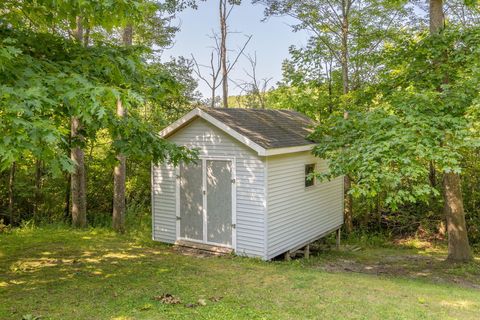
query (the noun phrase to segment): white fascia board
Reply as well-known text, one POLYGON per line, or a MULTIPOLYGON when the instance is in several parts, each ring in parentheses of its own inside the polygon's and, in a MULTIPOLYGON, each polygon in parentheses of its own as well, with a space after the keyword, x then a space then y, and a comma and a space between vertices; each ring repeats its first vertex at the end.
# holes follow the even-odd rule
POLYGON ((266 152, 265 149, 249 139, 210 115, 199 108, 195 108, 190 112, 167 127, 160 132, 160 136, 164 138, 168 136, 173 132, 179 129, 194 118, 198 116, 226 133, 244 144, 254 150, 258 153, 258 155, 264 156, 266 152))
POLYGON ((283 154, 299 152, 306 151, 310 151, 317 145, 315 144, 311 144, 307 145, 290 147, 279 148, 269 149, 266 150, 265 156, 270 156, 283 154))

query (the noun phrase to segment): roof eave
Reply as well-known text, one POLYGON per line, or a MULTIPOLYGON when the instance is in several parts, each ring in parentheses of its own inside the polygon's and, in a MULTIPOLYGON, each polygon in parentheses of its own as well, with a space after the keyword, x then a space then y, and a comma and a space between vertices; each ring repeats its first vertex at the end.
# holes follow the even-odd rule
POLYGON ((313 143, 311 144, 299 146, 286 147, 278 148, 266 149, 264 154, 260 154, 258 155, 265 156, 269 156, 285 154, 292 153, 307 151, 310 151, 317 145, 313 143))

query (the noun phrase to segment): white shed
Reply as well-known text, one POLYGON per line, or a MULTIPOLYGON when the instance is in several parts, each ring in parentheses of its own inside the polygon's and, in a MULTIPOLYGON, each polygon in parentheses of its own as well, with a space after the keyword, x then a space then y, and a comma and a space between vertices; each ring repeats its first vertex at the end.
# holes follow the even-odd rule
POLYGON ((199 161, 195 164, 174 166, 168 165, 152 166, 152 231, 154 240, 168 243, 197 244, 228 248, 238 254, 268 260, 286 252, 298 249, 340 228, 343 223, 343 178, 339 177, 331 181, 321 182, 306 179, 306 175, 313 170, 318 171, 327 170, 327 161, 314 157, 311 153, 314 143, 305 138, 312 131, 313 121, 299 113, 287 110, 196 108, 163 130, 160 135, 177 144, 199 149, 199 161))

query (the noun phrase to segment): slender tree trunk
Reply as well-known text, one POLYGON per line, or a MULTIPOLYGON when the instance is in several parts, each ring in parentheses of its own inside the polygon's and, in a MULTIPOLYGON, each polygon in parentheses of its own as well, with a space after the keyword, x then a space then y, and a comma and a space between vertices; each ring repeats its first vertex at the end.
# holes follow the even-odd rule
MULTIPOLYGON (((350 1, 342 0, 342 23, 341 58, 342 80, 343 94, 345 95, 349 93, 349 70, 348 47, 349 23, 349 11, 350 1)), ((344 217, 345 231, 350 234, 353 230, 353 197, 349 192, 351 188, 351 178, 347 174, 344 178, 344 217)), ((344 110, 344 116, 347 120, 349 116, 348 110, 344 110)))
POLYGON ((38 159, 35 162, 35 185, 34 200, 33 213, 33 217, 34 221, 38 221, 38 211, 40 200, 40 195, 41 195, 40 191, 41 187, 42 167, 42 161, 38 159))
MULTIPOLYGON (((87 222, 86 219, 86 177, 85 166, 84 151, 77 145, 84 139, 80 131, 82 127, 79 117, 72 116, 71 125, 71 135, 73 146, 71 150, 71 158, 75 165, 74 171, 71 175, 71 181, 72 223, 73 227, 86 227, 87 222)), ((74 33, 76 40, 83 45, 83 30, 82 17, 76 17, 76 29, 74 33)))
MULTIPOLYGON (((126 185, 125 187, 126 177, 126 157, 122 154, 118 154, 117 157, 118 163, 114 169, 114 188, 113 199, 112 222, 112 226, 115 231, 122 234, 125 230, 125 216, 126 208, 125 193, 126 185)), ((121 100, 117 100, 117 115, 124 118, 126 111, 123 107, 121 100)))
POLYGON ((215 91, 216 90, 212 89, 212 93, 210 107, 213 108, 215 107, 215 91))
MULTIPOLYGON (((71 153, 71 158, 75 165, 74 171, 71 175, 71 182, 72 222, 72 226, 81 228, 86 227, 87 222, 86 219, 86 177, 85 166, 84 151, 78 146, 73 146, 71 153)), ((72 136, 72 140, 75 144, 75 140, 83 140, 83 136, 79 133, 80 127, 80 122, 77 117, 73 117, 71 130, 72 136)))
POLYGON ((71 175, 69 172, 66 176, 66 179, 67 183, 65 187, 65 200, 64 215, 65 221, 71 222, 71 218, 70 220, 71 215, 70 208, 71 188, 72 178, 71 180, 71 175))
POLYGON ((346 18, 344 18, 344 24, 342 34, 342 43, 341 58, 342 80, 343 94, 348 94, 349 92, 349 73, 348 52, 348 26, 346 18))
POLYGON ((13 162, 10 169, 9 179, 8 192, 9 193, 8 200, 8 209, 10 221, 10 225, 14 225, 15 221, 14 208, 14 185, 16 169, 16 162, 13 162))
POLYGON ((88 47, 89 46, 90 38, 90 30, 91 32, 90 28, 86 28, 85 31, 83 38, 83 43, 84 47, 88 47))
POLYGON ((74 36, 78 43, 82 44, 84 38, 83 35, 83 24, 82 20, 83 20, 81 16, 77 16, 76 19, 76 28, 74 31, 74 36))
POLYGON ((432 188, 435 188, 437 184, 436 172, 435 165, 433 161, 430 161, 429 166, 429 178, 430 184, 432 188))
POLYGON ((352 195, 347 192, 351 189, 351 180, 349 176, 348 175, 344 177, 344 219, 345 231, 350 234, 353 230, 353 217, 352 213, 353 201, 352 195))
MULTIPOLYGON (((448 260, 458 262, 468 261, 473 259, 469 244, 465 218, 460 175, 453 172, 445 172, 442 180, 444 204, 444 211, 447 223, 448 243, 448 260)), ((443 0, 430 0, 430 31, 432 34, 439 33, 445 26, 445 21, 443 7, 443 0)))
POLYGON ((223 102, 223 107, 228 109, 228 79, 227 56, 226 42, 227 36, 227 3, 229 3, 225 0, 219 0, 220 21, 221 39, 220 48, 220 52, 222 75, 222 80, 223 102))
POLYGON ((333 112, 333 98, 332 100, 333 94, 332 75, 332 59, 331 57, 329 61, 325 63, 325 68, 327 76, 328 88, 328 101, 329 99, 328 110, 330 116, 333 112))
MULTIPOLYGON (((118 154, 117 157, 118 163, 114 169, 114 186, 112 218, 112 224, 113 228, 116 232, 123 233, 125 230, 125 224, 126 202, 125 196, 126 184, 126 157, 122 154, 118 154)), ((127 46, 132 45, 133 29, 131 23, 125 27, 123 34, 123 44, 127 46)), ((120 98, 117 102, 117 116, 123 119, 126 115, 126 110, 120 98)))

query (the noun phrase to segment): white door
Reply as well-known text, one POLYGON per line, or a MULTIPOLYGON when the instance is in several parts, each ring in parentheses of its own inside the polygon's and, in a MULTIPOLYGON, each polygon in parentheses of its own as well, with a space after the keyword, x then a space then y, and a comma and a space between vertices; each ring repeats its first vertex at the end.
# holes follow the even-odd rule
POLYGON ((180 165, 179 176, 179 203, 177 215, 179 220, 178 237, 182 239, 217 245, 232 247, 233 245, 234 220, 233 216, 234 198, 234 178, 233 161, 229 159, 203 159, 196 164, 180 165))

